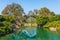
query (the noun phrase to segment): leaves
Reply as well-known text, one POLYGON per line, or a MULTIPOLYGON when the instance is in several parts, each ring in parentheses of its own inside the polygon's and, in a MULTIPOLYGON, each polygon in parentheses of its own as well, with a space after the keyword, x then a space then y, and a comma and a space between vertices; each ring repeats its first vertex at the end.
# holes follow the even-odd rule
POLYGON ((47 23, 48 21, 48 17, 42 16, 37 16, 37 23, 41 25, 43 25, 47 23))
POLYGON ((54 27, 58 29, 59 28, 60 30, 60 21, 52 21, 54 22, 49 22, 42 27, 54 27))

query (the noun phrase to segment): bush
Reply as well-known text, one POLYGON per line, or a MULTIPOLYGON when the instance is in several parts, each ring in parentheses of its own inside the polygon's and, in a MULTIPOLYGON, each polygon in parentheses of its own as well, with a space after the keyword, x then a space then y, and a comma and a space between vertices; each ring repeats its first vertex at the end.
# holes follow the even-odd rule
POLYGON ((44 25, 48 22, 48 17, 42 16, 37 16, 36 20, 37 18, 37 24, 39 24, 43 26, 44 25))
POLYGON ((15 23, 15 20, 13 16, 4 16, 0 15, 0 35, 4 35, 11 32, 11 28, 10 25, 11 23, 15 23))
POLYGON ((49 22, 42 27, 47 27, 47 28, 51 27, 55 27, 56 29, 60 29, 60 21, 52 21, 54 22, 49 22))

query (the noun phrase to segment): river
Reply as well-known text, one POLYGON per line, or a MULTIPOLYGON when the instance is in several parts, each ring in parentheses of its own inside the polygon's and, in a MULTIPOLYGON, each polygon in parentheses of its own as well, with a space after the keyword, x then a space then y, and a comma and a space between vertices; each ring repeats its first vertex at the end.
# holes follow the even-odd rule
MULTIPOLYGON (((20 32, 16 33, 16 32, 11 34, 4 37, 0 38, 0 40, 60 40, 60 33, 56 32, 49 31, 42 28, 36 28, 35 32, 35 36, 32 36, 34 33, 33 34, 34 30, 32 31, 30 36, 28 36, 29 32, 28 35, 26 32, 24 35, 24 32, 20 32)), ((31 28, 30 30, 32 30, 31 28)), ((34 28, 33 27, 33 29, 34 29, 34 28)), ((24 30, 25 30, 25 29, 24 28, 24 30)))

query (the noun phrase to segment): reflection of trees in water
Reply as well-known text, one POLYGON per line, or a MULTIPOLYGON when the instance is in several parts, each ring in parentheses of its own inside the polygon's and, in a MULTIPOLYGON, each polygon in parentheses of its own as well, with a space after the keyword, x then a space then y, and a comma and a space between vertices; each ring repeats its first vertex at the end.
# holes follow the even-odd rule
POLYGON ((46 40, 50 37, 48 35, 50 34, 45 30, 42 28, 37 28, 37 37, 38 37, 45 40, 46 38, 46 40))
POLYGON ((34 40, 40 40, 40 39, 44 40, 48 40, 49 38, 49 33, 45 30, 42 28, 38 28, 37 31, 37 35, 35 37, 31 37, 31 38, 25 35, 23 34, 25 33, 20 32, 16 35, 20 36, 21 39, 24 40, 22 39, 29 40, 34 39, 32 40, 36 39, 34 40))
POLYGON ((27 28, 23 30, 22 29, 22 34, 23 32, 26 36, 30 37, 32 37, 36 36, 36 28, 27 28))
POLYGON ((29 37, 25 35, 23 34, 25 33, 20 32, 22 31, 16 32, 14 33, 9 36, 7 37, 9 38, 5 38, 6 40, 10 39, 8 40, 60 40, 60 34, 58 34, 54 32, 48 31, 43 28, 37 28, 37 35, 34 37, 29 37))

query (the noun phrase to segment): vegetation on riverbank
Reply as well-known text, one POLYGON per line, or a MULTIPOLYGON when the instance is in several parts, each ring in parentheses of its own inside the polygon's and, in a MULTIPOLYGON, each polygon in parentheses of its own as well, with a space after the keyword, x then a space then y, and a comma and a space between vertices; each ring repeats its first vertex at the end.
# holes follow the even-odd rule
POLYGON ((49 28, 50 27, 56 27, 57 30, 60 31, 60 24, 59 26, 60 22, 60 14, 56 14, 48 9, 49 8, 44 7, 40 9, 34 9, 33 11, 29 11, 29 13, 28 14, 24 13, 24 11, 22 7, 21 6, 21 5, 15 3, 11 3, 13 4, 7 5, 7 6, 2 12, 0 16, 0 36, 3 35, 7 35, 7 34, 15 32, 21 29, 22 27, 22 29, 28 27, 32 27, 30 28, 37 26, 38 28, 43 27, 44 28, 45 27, 49 28))

